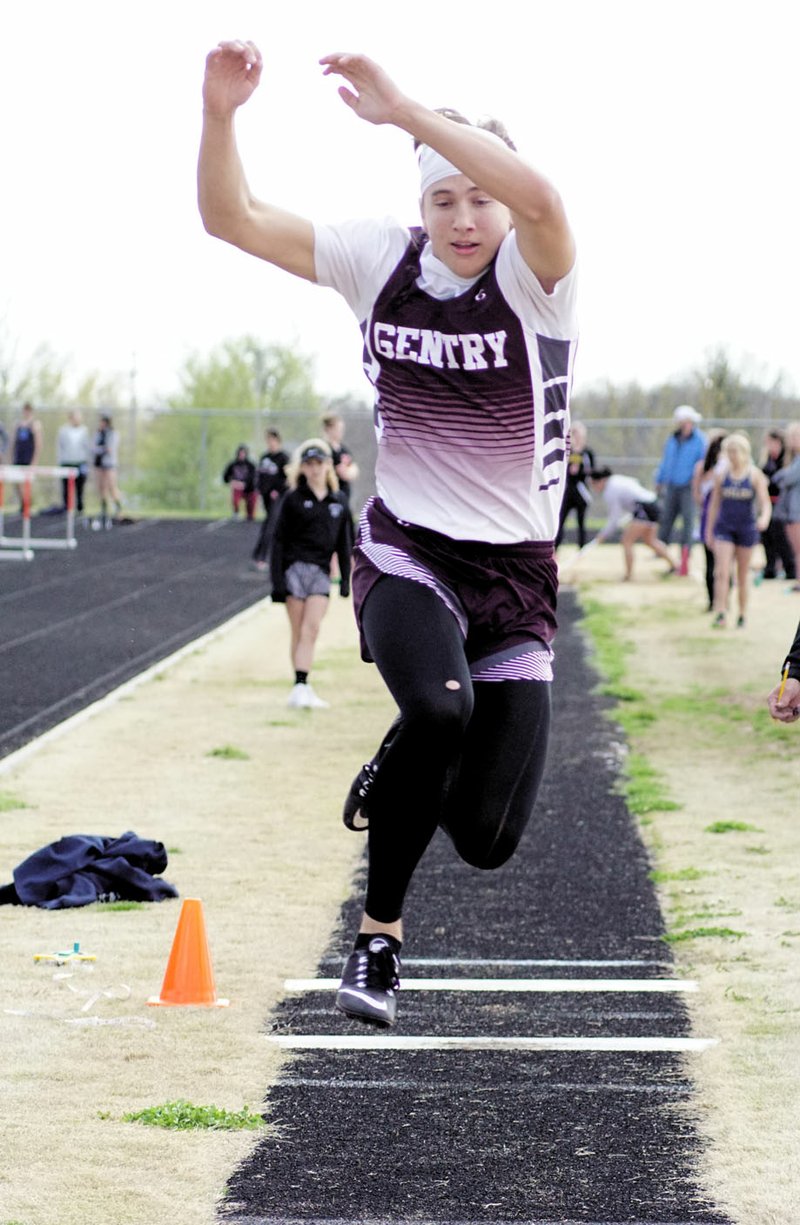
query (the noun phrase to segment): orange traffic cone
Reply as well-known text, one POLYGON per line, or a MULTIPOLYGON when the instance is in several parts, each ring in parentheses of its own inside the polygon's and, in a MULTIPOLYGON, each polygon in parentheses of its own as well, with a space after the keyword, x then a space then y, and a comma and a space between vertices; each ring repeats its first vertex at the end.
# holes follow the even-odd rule
POLYGON ((202 903, 199 899, 185 898, 183 902, 161 990, 160 996, 148 998, 148 1005, 173 1006, 177 1005, 214 1006, 223 1007, 228 1005, 229 1000, 217 998, 205 926, 202 903))

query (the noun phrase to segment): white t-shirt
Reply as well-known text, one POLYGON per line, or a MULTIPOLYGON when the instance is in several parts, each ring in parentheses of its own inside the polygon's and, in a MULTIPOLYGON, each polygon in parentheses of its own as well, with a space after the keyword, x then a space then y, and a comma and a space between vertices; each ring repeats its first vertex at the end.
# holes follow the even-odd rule
POLYGON ((609 535, 614 531, 624 515, 633 514, 637 503, 653 503, 656 499, 655 494, 649 491, 634 478, 620 474, 612 474, 606 481, 602 496, 608 508, 608 519, 603 529, 603 535, 609 535))
POLYGON ((456 277, 424 244, 419 259, 419 272, 409 284, 416 292, 412 306, 381 295, 398 281, 397 267, 410 246, 411 232, 391 218, 315 226, 315 265, 318 284, 334 288, 345 298, 363 330, 365 372, 375 388, 378 447, 376 482, 380 497, 395 516, 455 538, 507 543, 523 540, 552 540, 556 533, 565 473, 565 441, 569 423, 568 402, 577 337, 575 268, 547 295, 520 255, 513 229, 505 238, 492 265, 477 278, 456 277))

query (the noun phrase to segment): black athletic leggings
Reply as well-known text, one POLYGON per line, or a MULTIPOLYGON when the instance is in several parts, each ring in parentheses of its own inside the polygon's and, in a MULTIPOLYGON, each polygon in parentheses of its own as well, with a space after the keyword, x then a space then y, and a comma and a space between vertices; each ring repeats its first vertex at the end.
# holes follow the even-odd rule
POLYGON ((471 682, 462 634, 453 615, 434 592, 415 581, 386 576, 376 583, 365 602, 361 620, 368 648, 400 711, 371 791, 369 807, 369 867, 365 910, 370 917, 385 924, 399 920, 409 882, 438 825, 445 827, 460 857, 473 866, 489 869, 502 865, 513 853, 531 815, 544 768, 550 720, 550 685, 536 681, 471 682))

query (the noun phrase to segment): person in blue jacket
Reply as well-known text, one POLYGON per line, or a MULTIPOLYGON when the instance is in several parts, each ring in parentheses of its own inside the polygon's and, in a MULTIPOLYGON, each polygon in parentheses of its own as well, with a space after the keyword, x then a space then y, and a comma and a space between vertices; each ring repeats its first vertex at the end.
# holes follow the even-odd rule
POLYGON ((659 528, 659 539, 666 545, 670 544, 674 525, 677 518, 681 520, 679 575, 688 574, 695 519, 695 507, 692 486, 695 465, 704 458, 707 442, 705 434, 697 427, 703 416, 689 404, 676 407, 673 414, 675 429, 666 442, 655 479, 658 493, 662 500, 662 510, 659 528))

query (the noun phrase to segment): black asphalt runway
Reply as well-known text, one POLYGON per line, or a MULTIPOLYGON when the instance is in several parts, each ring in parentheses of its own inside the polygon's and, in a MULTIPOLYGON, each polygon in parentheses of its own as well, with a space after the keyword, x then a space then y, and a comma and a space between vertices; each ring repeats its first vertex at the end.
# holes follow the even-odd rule
MULTIPOLYGON (((260 524, 226 520, 204 521, 144 520, 103 531, 77 529, 78 547, 72 550, 40 550, 33 561, 0 561, 0 758, 16 749, 163 658, 221 624, 269 592, 263 575, 248 568, 260 524)), ((65 527, 62 517, 36 516, 32 521, 32 535, 64 539, 65 527)), ((19 535, 19 517, 6 517, 6 535, 19 535)))
MULTIPOLYGON (((703 1197, 696 1182, 700 1144, 692 1119, 692 1066, 702 1052, 491 1049, 392 1049, 393 1038, 579 1038, 688 1038, 688 1016, 680 993, 651 991, 572 993, 417 991, 408 988, 408 979, 674 979, 643 844, 616 786, 620 759, 618 731, 605 717, 577 625, 580 613, 573 595, 562 591, 551 754, 536 816, 516 857, 497 873, 483 873, 460 864, 443 834, 434 842, 417 873, 407 905, 404 974, 395 1029, 372 1031, 333 1012, 330 988, 294 993, 282 1005, 265 1040, 371 1039, 375 1049, 299 1049, 268 1096, 267 1115, 275 1130, 231 1178, 221 1219, 228 1225, 319 1225, 506 1222, 653 1225, 719 1225, 730 1220, 703 1197)), ((319 978, 337 978, 358 923, 360 899, 354 896, 342 915, 341 929, 318 971, 319 978)))
MULTIPOLYGON (((605 716, 579 629, 579 610, 574 594, 562 591, 551 749, 537 812, 515 859, 496 873, 481 873, 458 862, 445 836, 435 839, 418 872, 408 899, 403 981, 396 1027, 381 1034, 334 1013, 330 987, 293 991, 266 1025, 265 1041, 316 1044, 293 1053, 266 1103, 273 1131, 231 1177, 220 1225, 379 1225, 525 1222, 529 1225, 730 1225, 728 1218, 704 1198, 697 1185, 700 1143, 693 1121, 692 1069, 704 1053, 651 1049, 600 1049, 604 1039, 680 1040, 691 1036, 681 992, 655 990, 661 980, 675 978, 645 854, 632 819, 616 789, 621 761, 619 732, 605 716), (530 979, 602 982, 602 990, 530 992, 530 979), (453 980, 515 980, 511 991, 461 991, 453 980), (529 1049, 534 1038, 562 1040, 560 1049, 529 1049), (445 980, 440 990, 413 990, 417 979, 445 980), (642 990, 619 991, 619 980, 645 980, 642 990), (421 1037, 426 1048, 396 1048, 421 1037), (331 1039, 350 1043, 341 1049, 324 1049, 331 1039), (351 1041, 366 1039, 373 1049, 357 1049, 351 1041)), ((81 532, 77 551, 39 553, 34 562, 0 562, 0 757, 8 753, 265 595, 265 578, 247 567, 259 526, 227 521, 143 521, 104 532, 81 532)), ((317 976, 336 980, 357 926, 361 899, 352 897, 317 976)), ((61 535, 64 521, 36 519, 35 533, 61 535)))

